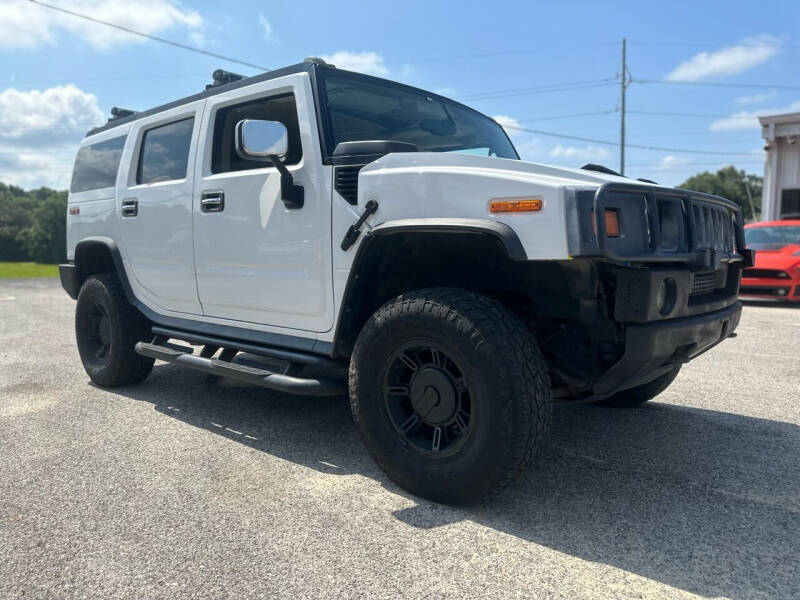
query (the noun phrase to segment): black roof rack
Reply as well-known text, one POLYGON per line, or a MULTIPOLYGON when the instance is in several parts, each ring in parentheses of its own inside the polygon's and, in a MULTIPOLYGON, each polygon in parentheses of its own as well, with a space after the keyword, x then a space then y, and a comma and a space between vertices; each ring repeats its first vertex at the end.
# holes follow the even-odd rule
POLYGON ((137 112, 133 111, 124 117, 118 117, 101 126, 92 129, 85 135, 90 136, 137 119, 154 114, 188 103, 241 87, 299 72, 306 72, 320 65, 313 63, 300 63, 249 77, 243 77, 230 83, 207 87, 205 91, 146 110, 137 112))
POLYGON ((212 74, 213 83, 206 85, 205 89, 208 90, 208 89, 246 79, 246 76, 227 71, 221 69, 217 69, 212 74))
POLYGON ((124 118, 130 116, 135 115, 137 111, 114 106, 111 110, 111 116, 108 120, 109 122, 124 118))

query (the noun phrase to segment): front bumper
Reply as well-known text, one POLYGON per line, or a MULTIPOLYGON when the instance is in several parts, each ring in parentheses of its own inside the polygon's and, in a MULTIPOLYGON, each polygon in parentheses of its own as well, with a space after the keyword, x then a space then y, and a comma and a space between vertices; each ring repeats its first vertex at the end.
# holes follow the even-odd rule
POLYGON ((624 355, 604 374, 593 383, 592 393, 599 396, 605 396, 652 381, 675 365, 685 363, 706 351, 729 336, 739 324, 742 308, 741 303, 737 302, 724 309, 694 316, 643 324, 631 324, 626 327, 624 355))
POLYGON ((758 278, 746 277, 747 271, 745 271, 742 276, 740 292, 740 297, 747 298, 770 299, 784 301, 791 301, 800 302, 800 276, 796 277, 791 276, 787 278, 758 278))

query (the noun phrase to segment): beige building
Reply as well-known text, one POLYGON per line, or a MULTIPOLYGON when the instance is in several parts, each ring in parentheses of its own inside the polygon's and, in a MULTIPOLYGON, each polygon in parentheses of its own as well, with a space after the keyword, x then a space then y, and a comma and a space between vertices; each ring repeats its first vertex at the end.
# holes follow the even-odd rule
POLYGON ((758 117, 762 127, 762 135, 765 141, 765 149, 766 153, 762 202, 762 220, 800 219, 800 113, 784 114, 758 117))

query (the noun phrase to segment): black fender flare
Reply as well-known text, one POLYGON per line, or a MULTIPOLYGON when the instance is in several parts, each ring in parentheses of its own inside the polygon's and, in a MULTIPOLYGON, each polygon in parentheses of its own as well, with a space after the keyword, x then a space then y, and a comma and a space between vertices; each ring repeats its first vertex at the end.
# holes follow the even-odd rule
MULTIPOLYGON (((492 236, 502 244, 510 260, 523 261, 527 260, 527 255, 523 246, 516 233, 511 227, 504 223, 487 219, 457 218, 424 218, 422 219, 402 219, 386 221, 373 228, 366 234, 365 238, 402 233, 466 233, 492 236)), ((368 240, 365 239, 359 247, 359 253, 368 240)), ((353 264, 355 265, 359 257, 358 253, 353 264)))
POLYGON ((120 280, 127 299, 131 304, 136 305, 137 303, 125 270, 119 247, 113 239, 103 236, 90 236, 77 243, 75 247, 71 263, 59 265, 59 272, 62 286, 72 299, 76 299, 82 284, 88 275, 85 263, 80 259, 89 248, 99 246, 105 247, 108 251, 115 271, 120 280))
POLYGON ((461 218, 423 218, 419 219, 401 219, 385 221, 366 232, 356 251, 339 308, 333 342, 334 357, 347 356, 358 332, 353 330, 355 321, 359 317, 351 311, 354 299, 359 293, 360 272, 372 250, 375 241, 387 236, 410 233, 437 234, 443 233, 487 236, 496 240, 500 245, 509 259, 515 261, 526 261, 528 257, 522 244, 516 233, 511 227, 504 223, 487 219, 461 218))

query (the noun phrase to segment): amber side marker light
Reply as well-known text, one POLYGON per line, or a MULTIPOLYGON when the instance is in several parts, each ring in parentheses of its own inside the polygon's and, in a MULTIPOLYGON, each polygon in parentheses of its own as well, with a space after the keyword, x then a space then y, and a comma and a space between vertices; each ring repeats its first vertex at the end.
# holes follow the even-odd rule
MULTIPOLYGON (((612 238, 616 238, 620 237, 620 232, 618 211, 614 209, 605 209, 605 224, 606 236, 612 238)), ((596 236, 597 233, 596 228, 596 224, 593 211, 591 211, 592 228, 596 236)))
POLYGON ((490 213, 509 213, 532 212, 538 212, 542 210, 543 204, 542 199, 532 199, 497 200, 490 201, 490 213))

